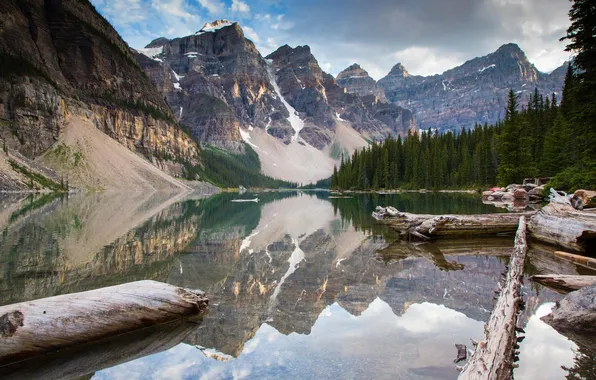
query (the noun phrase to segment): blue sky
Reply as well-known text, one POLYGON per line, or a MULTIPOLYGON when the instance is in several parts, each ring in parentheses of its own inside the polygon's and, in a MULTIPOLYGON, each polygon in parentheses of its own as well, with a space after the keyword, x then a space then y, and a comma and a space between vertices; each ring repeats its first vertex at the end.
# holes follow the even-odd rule
POLYGON ((558 41, 569 24, 567 13, 571 3, 563 0, 315 0, 91 0, 101 14, 105 16, 132 47, 141 48, 157 37, 173 38, 193 34, 207 22, 223 18, 240 23, 246 36, 255 43, 264 56, 282 45, 309 45, 323 69, 334 75, 352 63, 360 63, 376 80, 386 75, 393 65, 401 61, 411 74, 429 75, 443 72, 472 58, 491 53, 504 43, 517 42, 541 71, 549 72, 560 65, 571 56, 563 50, 566 44, 558 41))

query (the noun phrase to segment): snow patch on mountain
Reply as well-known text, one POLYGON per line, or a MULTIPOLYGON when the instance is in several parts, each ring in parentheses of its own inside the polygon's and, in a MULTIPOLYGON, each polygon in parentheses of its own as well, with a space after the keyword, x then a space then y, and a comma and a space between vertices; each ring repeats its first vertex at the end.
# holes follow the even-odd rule
POLYGON ((491 65, 484 67, 478 70, 479 73, 483 73, 486 70, 491 68, 495 68, 496 66, 495 64, 491 64, 491 65))
POLYGON ((160 47, 156 48, 147 48, 135 49, 138 53, 142 54, 154 60, 161 62, 164 62, 160 59, 155 57, 163 53, 163 46, 160 47))
POLYGON ((271 69, 271 66, 268 66, 268 72, 270 80, 275 92, 288 111, 289 115, 288 120, 295 132, 295 135, 292 139, 292 143, 297 142, 299 137, 299 132, 304 128, 304 122, 301 120, 296 111, 285 99, 282 95, 274 74, 271 69))
POLYGON ((229 21, 224 19, 220 19, 215 21, 211 23, 206 23, 203 27, 203 28, 194 34, 199 35, 200 35, 204 33, 211 32, 221 29, 225 27, 233 25, 233 23, 229 21))

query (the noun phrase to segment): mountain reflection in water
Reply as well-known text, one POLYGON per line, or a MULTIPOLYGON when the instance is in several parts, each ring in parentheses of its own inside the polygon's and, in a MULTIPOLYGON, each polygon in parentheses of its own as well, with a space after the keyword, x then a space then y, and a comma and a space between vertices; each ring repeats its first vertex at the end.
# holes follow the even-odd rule
MULTIPOLYGON (((497 282, 506 265, 514 237, 416 244, 396 241, 394 232, 374 222, 369 215, 376 205, 395 205, 401 210, 423 213, 476 213, 497 211, 481 203, 478 197, 465 194, 442 194, 356 195, 351 199, 328 199, 328 193, 275 192, 259 194, 260 202, 231 202, 239 194, 220 194, 206 199, 160 195, 137 197, 104 194, 51 199, 41 202, 29 199, 8 203, 0 212, 0 226, 4 232, 0 240, 0 304, 6 304, 144 279, 153 279, 184 287, 203 289, 210 298, 210 311, 201 324, 185 333, 184 343, 152 356, 124 355, 119 365, 96 372, 93 378, 368 378, 455 379, 455 343, 469 343, 470 338, 480 339, 492 306, 497 282)), ((562 296, 526 281, 524 291, 527 306, 521 321, 528 323, 526 340, 521 344, 520 368, 516 370, 516 379, 560 379, 566 375, 561 365, 573 366, 573 344, 539 320, 535 313, 543 314, 549 304, 562 296)), ((548 248, 538 246, 531 248, 526 265, 527 274, 541 273, 554 269, 562 273, 577 273, 581 269, 552 257, 548 248)))

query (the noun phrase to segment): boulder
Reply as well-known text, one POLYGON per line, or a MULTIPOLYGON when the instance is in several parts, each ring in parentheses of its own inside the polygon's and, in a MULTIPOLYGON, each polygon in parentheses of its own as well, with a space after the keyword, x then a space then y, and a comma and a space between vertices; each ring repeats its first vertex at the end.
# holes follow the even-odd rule
POLYGON ((544 186, 539 186, 532 188, 529 192, 528 190, 528 195, 532 196, 536 196, 543 197, 544 191, 544 186))
POLYGON ((522 185, 516 184, 511 184, 507 186, 506 189, 507 192, 514 192, 519 189, 522 189, 523 187, 522 185))
POLYGON ((520 189, 515 190, 513 194, 514 198, 517 199, 525 199, 528 195, 527 191, 522 188, 518 188, 520 189))
POLYGON ((585 208, 589 208, 596 207, 596 191, 593 191, 580 189, 580 190, 575 191, 574 196, 582 201, 585 208))
POLYGON ((591 285, 570 293, 554 307, 552 313, 546 316, 541 319, 551 326, 556 330, 581 346, 586 346, 596 350, 596 285, 591 285))
POLYGON ((531 183, 527 183, 529 184, 524 184, 523 187, 527 192, 529 192, 533 189, 539 186, 536 186, 538 185, 531 183))

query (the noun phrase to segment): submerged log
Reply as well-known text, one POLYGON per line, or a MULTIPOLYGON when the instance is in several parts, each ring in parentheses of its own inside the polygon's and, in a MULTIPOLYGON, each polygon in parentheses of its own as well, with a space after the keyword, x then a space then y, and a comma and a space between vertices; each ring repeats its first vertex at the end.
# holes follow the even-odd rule
POLYGON ((521 291, 521 281, 523 274, 524 263, 527 250, 526 235, 526 223, 524 215, 519 220, 519 225, 516 236, 514 248, 512 253, 508 271, 506 275, 504 284, 485 328, 484 339, 477 344, 475 351, 457 379, 484 379, 492 380, 511 379, 513 374, 516 339, 516 330, 518 314, 523 303, 521 291))
MULTIPOLYGON (((435 215, 415 214, 399 212, 392 208, 387 208, 377 207, 377 211, 373 213, 373 217, 383 223, 387 224, 402 235, 407 236, 414 236, 426 240, 430 239, 430 237, 435 237, 480 236, 495 235, 506 233, 514 233, 518 225, 520 214, 507 213, 469 215, 445 215, 439 216, 435 215)), ((533 211, 524 215, 532 215, 533 211)))
POLYGON ((531 277, 532 280, 548 287, 560 293, 565 294, 582 288, 588 286, 596 285, 596 276, 568 275, 562 275, 550 274, 548 275, 536 275, 531 277))
POLYGON ((554 251, 554 255, 565 259, 571 261, 576 264, 592 269, 596 269, 596 258, 593 258, 569 253, 560 251, 554 251))
POLYGON ((22 360, 46 353, 102 339, 115 335, 133 331, 145 327, 168 322, 183 318, 196 316, 207 310, 208 301, 202 292, 185 289, 154 281, 140 281, 131 283, 84 292, 52 297, 0 307, 0 365, 22 360))

